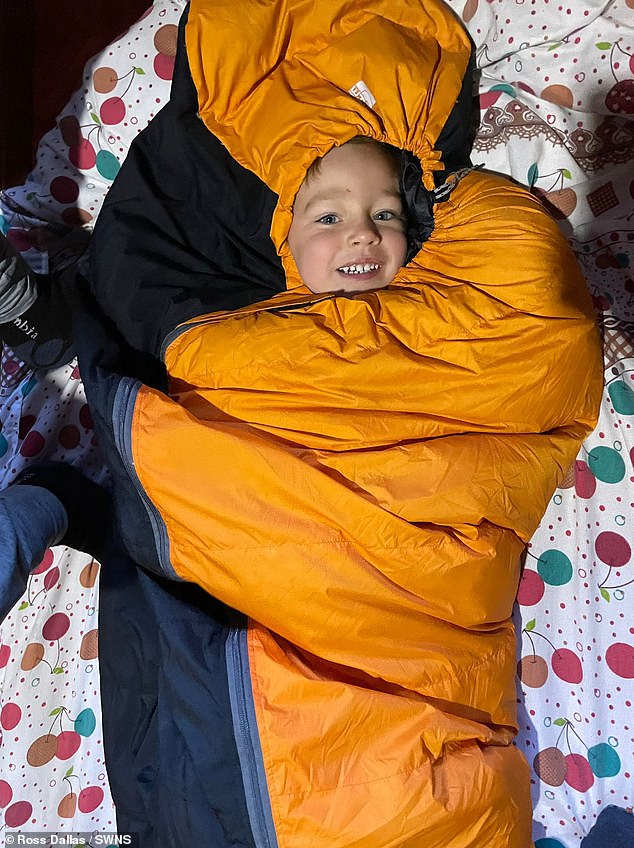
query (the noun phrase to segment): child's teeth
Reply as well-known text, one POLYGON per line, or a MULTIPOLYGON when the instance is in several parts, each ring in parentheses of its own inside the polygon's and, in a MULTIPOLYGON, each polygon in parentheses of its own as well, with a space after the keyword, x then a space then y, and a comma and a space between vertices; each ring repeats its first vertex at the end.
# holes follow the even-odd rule
POLYGON ((339 270, 345 273, 354 274, 367 273, 374 270, 378 270, 379 265, 374 263, 368 263, 360 265, 343 266, 339 270))

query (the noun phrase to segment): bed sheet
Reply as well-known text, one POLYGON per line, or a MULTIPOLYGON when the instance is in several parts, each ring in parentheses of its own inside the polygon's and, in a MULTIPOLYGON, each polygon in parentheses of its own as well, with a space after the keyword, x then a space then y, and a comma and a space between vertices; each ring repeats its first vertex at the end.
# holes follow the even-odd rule
POLYGON ((634 589, 634 278, 634 2, 471 2, 450 4, 462 16, 476 44, 480 77, 481 122, 473 157, 495 170, 512 176, 542 196, 560 222, 582 266, 594 300, 604 345, 605 387, 599 422, 554 496, 527 553, 515 617, 519 631, 520 733, 517 742, 533 767, 534 836, 538 848, 577 847, 604 806, 611 803, 627 808, 633 806, 634 732, 634 622, 630 611, 634 589))
MULTIPOLYGON (((532 187, 558 219, 580 261, 593 296, 605 351, 605 389, 600 421, 554 496, 528 551, 517 604, 520 731, 517 742, 532 765, 536 848, 576 848, 605 804, 632 807, 634 623, 628 613, 634 591, 634 285, 634 0, 447 0, 472 34, 478 57, 481 116, 473 160, 532 187)), ((114 819, 101 748, 96 623, 98 566, 83 555, 57 547, 48 552, 24 596, 0 628, 0 724, 4 734, 0 752, 0 804, 6 826, 38 830, 112 830, 114 819), (52 757, 51 733, 61 750, 52 757)), ((84 87, 74 96, 40 146, 37 165, 25 184, 0 196, 0 225, 29 260, 42 269, 71 262, 79 252, 132 140, 169 95, 177 21, 185 3, 157 0, 145 16, 87 66, 84 87)), ((0 485, 6 485, 24 464, 44 456, 70 460, 98 479, 103 475, 95 450, 90 418, 75 363, 47 375, 30 373, 5 349, 0 370, 0 485)))

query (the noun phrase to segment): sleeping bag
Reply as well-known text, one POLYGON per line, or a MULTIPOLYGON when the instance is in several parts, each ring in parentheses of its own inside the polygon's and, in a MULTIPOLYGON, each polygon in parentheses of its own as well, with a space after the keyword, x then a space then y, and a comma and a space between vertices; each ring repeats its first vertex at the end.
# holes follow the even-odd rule
POLYGON ((467 35, 443 3, 418 0, 322 3, 192 0, 180 48, 172 101, 136 142, 105 203, 92 239, 90 286, 78 330, 82 376, 115 480, 118 522, 101 578, 100 651, 106 758, 121 830, 137 830, 144 846, 276 846, 292 848, 526 848, 532 843, 528 767, 516 747, 515 634, 510 620, 523 550, 597 414, 602 385, 600 355, 589 298, 574 258, 553 221, 527 191, 493 175, 472 171, 433 207, 433 229, 421 249, 387 289, 352 296, 314 295, 303 286, 286 242, 294 197, 311 162, 358 134, 388 142, 417 156, 430 194, 454 168, 466 164, 464 120, 470 51, 467 35))

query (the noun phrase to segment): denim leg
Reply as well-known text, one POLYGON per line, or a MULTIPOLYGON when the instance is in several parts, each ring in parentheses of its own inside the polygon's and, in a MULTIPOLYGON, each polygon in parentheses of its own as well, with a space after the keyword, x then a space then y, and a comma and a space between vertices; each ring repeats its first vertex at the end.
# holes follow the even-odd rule
POLYGON ((610 804, 602 810, 589 834, 582 840, 581 848, 631 848, 634 844, 634 816, 631 811, 610 804))
POLYGON ((39 564, 47 547, 62 539, 67 529, 67 512, 57 497, 40 486, 16 485, 0 492, 0 622, 23 593, 31 570, 39 564))

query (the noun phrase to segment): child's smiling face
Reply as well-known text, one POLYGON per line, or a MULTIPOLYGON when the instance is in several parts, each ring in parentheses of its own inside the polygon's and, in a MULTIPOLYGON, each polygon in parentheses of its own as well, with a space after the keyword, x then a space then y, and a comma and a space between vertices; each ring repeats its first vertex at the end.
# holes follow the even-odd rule
POLYGON ((350 143, 334 149, 324 156, 318 168, 306 177, 295 198, 293 218, 288 237, 289 246, 303 282, 312 292, 363 292, 388 286, 404 263, 407 250, 402 204, 396 163, 375 143, 350 143))

